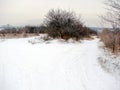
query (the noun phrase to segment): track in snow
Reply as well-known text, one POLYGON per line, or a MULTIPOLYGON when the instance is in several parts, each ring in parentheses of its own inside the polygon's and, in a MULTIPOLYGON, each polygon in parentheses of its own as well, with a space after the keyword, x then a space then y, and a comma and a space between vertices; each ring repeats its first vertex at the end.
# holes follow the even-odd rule
POLYGON ((77 44, 62 44, 55 42, 57 43, 51 44, 47 44, 41 43, 43 44, 37 44, 33 45, 29 44, 27 39, 12 39, 0 43, 0 90, 120 90, 120 82, 110 75, 102 70, 98 62, 97 63, 97 59, 99 56, 99 41, 100 40, 96 39, 89 41, 85 40, 81 43, 77 44))

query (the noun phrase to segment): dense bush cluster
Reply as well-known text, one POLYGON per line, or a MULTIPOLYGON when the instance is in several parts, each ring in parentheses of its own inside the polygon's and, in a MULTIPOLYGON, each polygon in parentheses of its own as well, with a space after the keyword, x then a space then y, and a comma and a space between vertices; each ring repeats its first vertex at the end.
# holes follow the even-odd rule
POLYGON ((95 35, 95 31, 93 31, 88 28, 84 26, 83 25, 80 18, 76 17, 75 13, 71 12, 69 12, 62 10, 50 10, 47 15, 45 20, 45 24, 46 30, 49 36, 53 37, 54 38, 61 38, 65 39, 74 38, 77 40, 84 37, 89 37, 89 35, 94 33, 95 35))
POLYGON ((103 30, 99 35, 99 36, 107 48, 111 49, 113 53, 116 53, 120 51, 120 30, 118 29, 117 29, 113 31, 107 30, 103 30))

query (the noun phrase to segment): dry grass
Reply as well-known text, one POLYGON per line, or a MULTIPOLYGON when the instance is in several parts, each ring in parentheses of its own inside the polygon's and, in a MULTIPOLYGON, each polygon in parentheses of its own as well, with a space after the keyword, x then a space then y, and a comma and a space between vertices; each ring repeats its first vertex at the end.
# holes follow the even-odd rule
POLYGON ((102 42, 104 43, 105 47, 106 47, 112 50, 113 53, 116 54, 119 52, 120 52, 120 31, 118 30, 114 31, 104 30, 100 33, 99 32, 99 37, 100 37, 102 42))

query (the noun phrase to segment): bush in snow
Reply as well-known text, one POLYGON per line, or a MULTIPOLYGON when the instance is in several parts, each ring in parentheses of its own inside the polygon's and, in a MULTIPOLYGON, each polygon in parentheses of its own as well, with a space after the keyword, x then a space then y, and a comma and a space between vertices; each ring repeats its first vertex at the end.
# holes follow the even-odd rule
POLYGON ((57 9, 59 10, 50 10, 47 15, 45 20, 45 24, 48 35, 54 38, 62 38, 67 40, 67 39, 71 38, 75 38, 77 40, 84 37, 89 37, 90 31, 91 30, 86 27, 84 27, 81 21, 81 19, 76 16, 75 13, 71 12, 66 12, 68 11, 57 9))
POLYGON ((112 31, 108 30, 103 30, 99 35, 99 36, 103 42, 105 46, 106 47, 112 50, 113 53, 117 54, 120 50, 120 30, 116 30, 112 31))

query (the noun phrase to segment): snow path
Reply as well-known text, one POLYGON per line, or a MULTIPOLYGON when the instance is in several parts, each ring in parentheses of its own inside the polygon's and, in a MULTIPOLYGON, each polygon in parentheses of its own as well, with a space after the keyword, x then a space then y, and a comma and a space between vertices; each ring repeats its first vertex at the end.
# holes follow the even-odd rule
POLYGON ((11 39, 0 43, 0 90, 120 90, 120 81, 115 78, 108 73, 104 72, 102 68, 100 66, 97 60, 99 56, 99 41, 100 40, 96 39, 89 41, 85 40, 81 43, 75 44, 70 43, 68 44, 61 44, 57 42, 49 44, 44 43, 32 45, 28 43, 28 39, 11 39))

